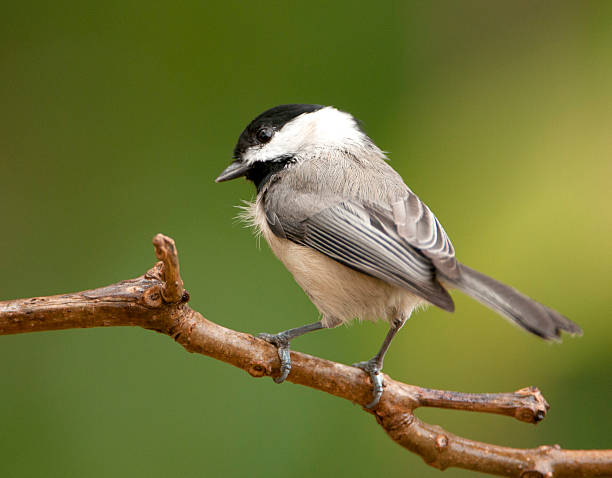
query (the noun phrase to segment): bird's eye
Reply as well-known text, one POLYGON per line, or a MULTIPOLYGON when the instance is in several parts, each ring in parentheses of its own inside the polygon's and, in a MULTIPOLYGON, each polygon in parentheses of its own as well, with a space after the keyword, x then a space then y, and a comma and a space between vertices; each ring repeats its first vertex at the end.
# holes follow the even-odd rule
POLYGON ((261 128, 257 133, 257 140, 262 143, 266 143, 269 142, 273 135, 273 133, 272 129, 268 128, 261 128))

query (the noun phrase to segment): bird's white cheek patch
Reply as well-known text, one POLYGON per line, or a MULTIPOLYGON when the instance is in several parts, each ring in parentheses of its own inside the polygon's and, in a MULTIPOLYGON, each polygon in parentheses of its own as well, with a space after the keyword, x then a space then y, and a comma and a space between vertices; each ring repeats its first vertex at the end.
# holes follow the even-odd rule
POLYGON ((289 142, 275 141, 273 140, 269 143, 262 146, 252 148, 245 153, 244 158, 246 162, 250 164, 258 162, 272 161, 281 156, 288 154, 292 154, 298 150, 297 146, 289 142))
POLYGON ((309 137, 312 136, 312 126, 304 121, 295 120, 289 123, 279 131, 276 132, 269 143, 259 146, 254 147, 245 153, 245 159, 248 163, 270 161, 284 155, 297 153, 304 147, 304 143, 308 141, 309 137))

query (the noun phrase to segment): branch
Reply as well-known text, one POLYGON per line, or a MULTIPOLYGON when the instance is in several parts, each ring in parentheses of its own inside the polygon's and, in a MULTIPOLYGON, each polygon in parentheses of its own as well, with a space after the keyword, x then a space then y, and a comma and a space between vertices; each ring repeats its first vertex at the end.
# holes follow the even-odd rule
MULTIPOLYGON (((280 367, 276 349, 268 343, 247 334, 231 330, 207 320, 187 305, 189 294, 183 289, 176 248, 172 239, 158 233, 153 242, 159 262, 143 276, 101 288, 70 294, 0 302, 0 335, 40 331, 107 326, 137 326, 167 334, 189 351, 209 356, 245 370, 253 377, 278 376, 280 367)), ((525 388, 512 393, 488 394, 461 393, 428 389, 395 381, 385 375, 385 390, 378 406, 370 411, 389 436, 397 443, 422 457, 428 464, 438 468, 457 467, 503 476, 529 478, 612 476, 612 450, 563 450, 557 445, 524 450, 487 444, 454 435, 437 426, 424 423, 413 414, 418 407, 435 407, 506 415, 528 423, 536 423, 544 418, 549 407, 537 388, 525 388)), ((320 390, 364 406, 371 399, 371 386, 367 374, 359 369, 297 352, 291 352, 292 370, 288 378, 292 382, 320 390)))

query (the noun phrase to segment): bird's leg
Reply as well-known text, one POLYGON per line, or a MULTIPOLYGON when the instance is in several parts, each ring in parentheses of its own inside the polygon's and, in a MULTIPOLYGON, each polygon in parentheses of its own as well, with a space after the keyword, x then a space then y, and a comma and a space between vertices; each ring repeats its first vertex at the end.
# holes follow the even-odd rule
POLYGON ((282 383, 287 377, 291 369, 290 350, 289 346, 291 340, 306 333, 324 328, 324 327, 321 321, 291 329, 275 334, 261 333, 256 336, 276 346, 281 364, 281 373, 279 377, 274 378, 275 383, 282 383))
POLYGON ((353 366, 360 368, 369 374, 373 387, 373 400, 364 407, 371 409, 377 405, 383 392, 383 382, 381 372, 383 365, 384 356, 388 349, 391 342, 395 335, 401 328, 405 324, 406 318, 394 319, 391 323, 390 328, 378 353, 370 360, 353 364, 353 366))

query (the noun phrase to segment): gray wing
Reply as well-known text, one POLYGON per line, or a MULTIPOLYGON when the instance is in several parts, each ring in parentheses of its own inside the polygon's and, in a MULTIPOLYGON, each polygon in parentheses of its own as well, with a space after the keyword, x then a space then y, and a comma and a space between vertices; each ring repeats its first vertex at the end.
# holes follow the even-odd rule
POLYGON ((314 249, 351 268, 407 289, 442 309, 450 311, 454 310, 454 304, 449 294, 436 279, 437 264, 450 270, 454 257, 452 246, 443 230, 431 212, 413 194, 387 208, 379 205, 369 205, 354 201, 343 201, 298 221, 283 213, 283 208, 266 211, 268 222, 275 234, 297 243, 314 249), (416 207, 412 197, 417 199, 422 208, 416 207))

